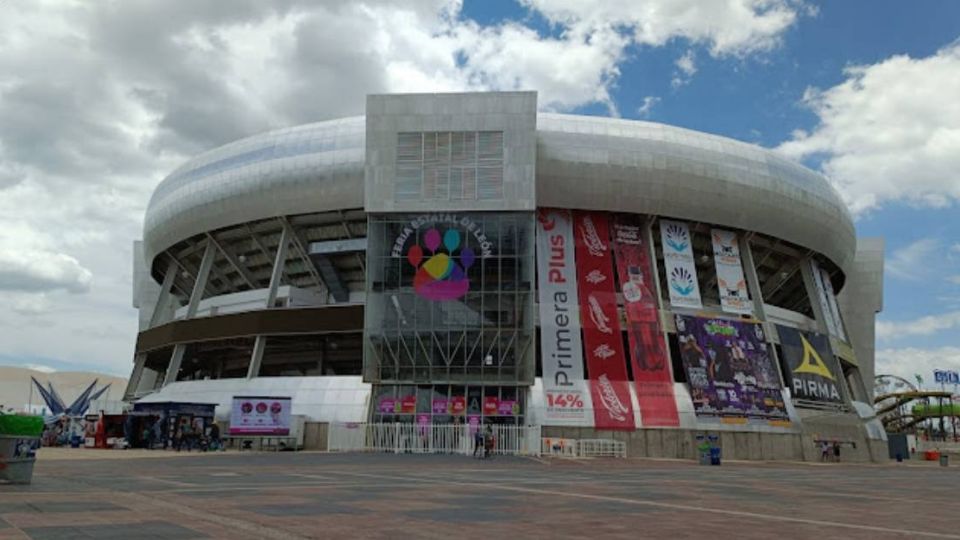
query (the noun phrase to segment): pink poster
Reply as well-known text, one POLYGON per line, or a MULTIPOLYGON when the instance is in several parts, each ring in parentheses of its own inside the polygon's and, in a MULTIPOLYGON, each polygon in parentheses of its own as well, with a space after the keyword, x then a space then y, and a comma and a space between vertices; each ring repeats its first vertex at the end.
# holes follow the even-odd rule
POLYGON ((380 413, 385 414, 394 414, 396 411, 396 406, 397 400, 393 398, 381 398, 379 404, 378 409, 380 413))
POLYGON ((469 415, 468 418, 469 431, 471 436, 475 434, 479 428, 481 419, 480 415, 469 415))
POLYGON ((450 410, 451 414, 457 415, 461 415, 465 412, 466 408, 466 400, 464 396, 455 396, 450 399, 450 410))
POLYGON ((433 399, 432 404, 432 408, 433 414, 448 414, 448 400, 444 398, 441 399, 433 399))
POLYGON ((486 396, 484 399, 484 403, 483 410, 485 416, 493 416, 497 415, 499 401, 497 397, 493 396, 486 396))

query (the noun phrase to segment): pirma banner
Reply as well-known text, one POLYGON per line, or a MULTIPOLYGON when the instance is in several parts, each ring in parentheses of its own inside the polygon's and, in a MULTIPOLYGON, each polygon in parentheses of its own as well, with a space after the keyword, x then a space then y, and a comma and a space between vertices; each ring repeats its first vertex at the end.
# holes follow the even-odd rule
POLYGON ((831 351, 829 338, 822 334, 801 331, 795 328, 777 325, 777 330, 780 338, 782 354, 789 370, 790 388, 793 399, 805 401, 840 404, 844 402, 838 378, 842 376, 838 363, 831 351))

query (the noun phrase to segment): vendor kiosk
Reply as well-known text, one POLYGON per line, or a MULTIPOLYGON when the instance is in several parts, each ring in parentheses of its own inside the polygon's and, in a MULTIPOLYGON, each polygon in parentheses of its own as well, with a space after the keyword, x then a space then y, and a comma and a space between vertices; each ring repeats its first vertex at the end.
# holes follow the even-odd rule
POLYGON ((213 424, 216 404, 204 403, 164 402, 143 403, 138 401, 130 414, 132 419, 130 427, 134 446, 145 448, 162 448, 173 447, 177 434, 185 425, 189 425, 193 434, 204 434, 209 427, 213 424))

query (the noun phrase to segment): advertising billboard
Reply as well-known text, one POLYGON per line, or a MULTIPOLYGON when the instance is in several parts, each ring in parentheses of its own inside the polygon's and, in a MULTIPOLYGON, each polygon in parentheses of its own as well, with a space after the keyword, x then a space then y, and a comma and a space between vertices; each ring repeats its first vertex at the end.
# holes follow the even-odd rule
POLYGON ((291 422, 291 397, 241 396, 235 396, 232 400, 229 435, 289 435, 291 422))
POLYGON ((844 402, 839 383, 842 373, 831 350, 828 336, 821 334, 801 331, 795 328, 778 325, 777 330, 780 338, 782 354, 789 371, 790 387, 793 398, 799 400, 840 404, 844 402))
POLYGON ((537 223, 537 262, 539 285, 539 307, 543 378, 546 407, 545 425, 593 426, 593 417, 590 411, 590 396, 584 376, 580 318, 577 285, 572 217, 568 210, 539 209, 537 223))
POLYGON ((698 418, 714 418, 729 423, 746 423, 752 420, 765 421, 772 425, 789 425, 789 416, 784 401, 778 374, 769 353, 762 325, 743 321, 676 315, 676 323, 682 360, 687 374, 690 391, 698 418))

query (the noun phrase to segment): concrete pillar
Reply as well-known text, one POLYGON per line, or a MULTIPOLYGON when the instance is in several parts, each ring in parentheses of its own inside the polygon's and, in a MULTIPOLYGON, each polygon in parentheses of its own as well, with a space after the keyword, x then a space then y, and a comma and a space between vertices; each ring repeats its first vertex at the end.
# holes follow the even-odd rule
POLYGON ((262 364, 262 360, 267 337, 263 335, 256 336, 256 337, 248 369, 247 378, 250 379, 258 376, 262 364))
POLYGON ((186 347, 184 344, 177 344, 174 348, 164 381, 163 385, 165 386, 175 381, 179 372, 186 347))
MULTIPOLYGON (((265 309, 272 309, 275 303, 279 286, 283 276, 290 240, 287 227, 283 227, 272 269, 271 277, 265 302, 265 309)), ((256 336, 248 368, 247 378, 250 379, 258 376, 262 363, 267 337, 263 335, 256 336)))
POLYGON ((272 308, 275 302, 279 285, 282 278, 288 251, 290 240, 287 227, 283 227, 275 258, 270 281, 266 303, 266 309, 272 308))
POLYGON ((191 295, 186 314, 185 319, 192 319, 196 314, 206 286, 216 253, 216 248, 214 244, 208 240, 198 273, 191 295))
MULTIPOLYGON (((210 274, 216 251, 216 246, 208 240, 187 308, 185 320, 191 319, 195 316, 210 274)), ((186 347, 186 344, 177 344, 174 348, 164 381, 164 386, 176 381, 176 378, 179 372, 186 347)))
POLYGON ((762 291, 756 271, 756 268, 749 240, 753 233, 747 233, 739 236, 739 245, 742 263, 747 284, 750 295, 753 302, 753 311, 755 317, 762 320, 766 319, 764 308, 764 300, 762 295, 762 291))
POLYGON ((167 268, 158 298, 153 310, 148 328, 152 328, 169 321, 169 303, 171 299, 171 293, 177 272, 177 265, 172 259, 167 268))
MULTIPOLYGON (((753 233, 751 232, 739 236, 739 244, 742 263, 748 288, 753 304, 754 316, 764 322, 767 337, 771 336, 772 324, 768 324, 764 307, 765 303, 762 292, 762 288, 758 276, 750 242, 753 233)), ((779 359, 775 347, 771 346, 769 351, 782 386, 788 386, 786 374, 782 372, 779 359)))
POLYGON ((124 397, 133 397, 137 392, 143 372, 146 359, 146 354, 140 354, 135 356, 134 363, 134 368, 124 393, 124 397))

